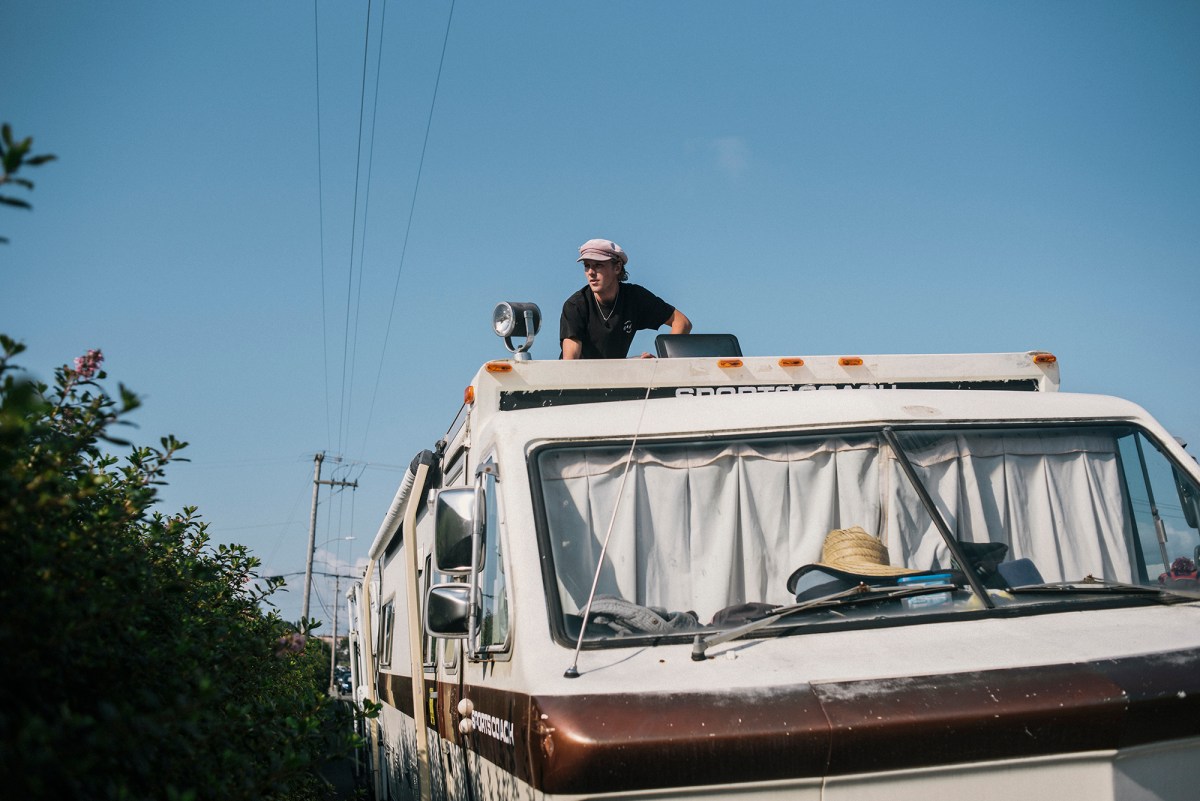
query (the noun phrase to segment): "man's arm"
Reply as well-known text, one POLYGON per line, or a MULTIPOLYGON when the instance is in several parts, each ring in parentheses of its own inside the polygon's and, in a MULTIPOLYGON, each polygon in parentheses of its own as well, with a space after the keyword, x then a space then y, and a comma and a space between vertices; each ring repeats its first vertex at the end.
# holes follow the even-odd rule
MULTIPOLYGON (((692 322, 680 311, 676 308, 665 322, 665 324, 670 325, 670 334, 689 334, 692 328, 692 322)), ((642 359, 654 358, 653 354, 644 351, 641 355, 642 359)), ((568 358, 565 349, 564 350, 564 358, 568 358)), ((564 348, 566 343, 568 340, 564 340, 564 348)))
POLYGON ((579 340, 569 338, 565 338, 561 341, 562 349, 562 359, 564 360, 581 358, 582 344, 579 340))
POLYGON ((680 311, 676 308, 667 322, 671 329, 670 334, 687 334, 691 332, 692 328, 692 322, 680 311))

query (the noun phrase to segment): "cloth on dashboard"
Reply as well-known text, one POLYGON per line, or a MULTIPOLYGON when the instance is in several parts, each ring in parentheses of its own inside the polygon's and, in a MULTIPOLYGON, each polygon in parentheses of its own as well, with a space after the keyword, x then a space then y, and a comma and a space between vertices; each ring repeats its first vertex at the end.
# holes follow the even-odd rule
POLYGON ((692 612, 669 612, 664 609, 645 607, 612 595, 598 595, 593 599, 591 610, 595 622, 605 624, 619 633, 639 634, 644 633, 673 633, 701 628, 696 615, 692 612))

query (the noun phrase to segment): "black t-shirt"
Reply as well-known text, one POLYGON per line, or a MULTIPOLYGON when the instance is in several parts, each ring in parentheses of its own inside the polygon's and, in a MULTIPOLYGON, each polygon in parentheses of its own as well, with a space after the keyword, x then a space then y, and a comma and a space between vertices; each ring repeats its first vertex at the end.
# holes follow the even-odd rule
POLYGON ((581 359, 626 358, 636 330, 655 329, 665 324, 676 309, 640 285, 621 283, 613 307, 601 309, 592 290, 587 286, 570 296, 564 303, 560 320, 560 359, 562 340, 568 338, 580 341, 582 345, 581 359))

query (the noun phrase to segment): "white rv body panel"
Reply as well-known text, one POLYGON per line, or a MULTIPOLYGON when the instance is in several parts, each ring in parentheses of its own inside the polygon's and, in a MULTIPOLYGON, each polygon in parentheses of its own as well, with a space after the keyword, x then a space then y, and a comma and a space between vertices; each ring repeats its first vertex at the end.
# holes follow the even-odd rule
MULTIPOLYGON (((1137 432, 1190 482, 1200 483, 1196 461, 1139 406, 1113 397, 1058 393, 1057 366, 1028 354, 862 357, 862 365, 843 366, 837 357, 805 357, 803 367, 785 367, 782 359, 744 359, 731 368, 711 359, 605 362, 492 362, 472 382, 473 401, 448 435, 441 464, 445 486, 475 486, 480 465, 491 464, 492 525, 501 545, 489 556, 502 562, 507 636, 484 653, 465 654, 463 640, 426 638, 423 656, 407 652, 409 605, 423 604, 432 584, 465 580, 435 575, 433 486, 422 487, 415 536, 400 529, 398 505, 389 513, 371 550, 380 584, 365 609, 383 630, 373 638, 374 677, 369 695, 380 702, 377 790, 386 798, 707 798, 737 794, 748 798, 925 799, 934 793, 980 798, 1191 799, 1200 791, 1191 766, 1200 754, 1200 727, 1170 716, 1193 714, 1200 680, 1180 682, 1174 712, 1170 688, 1200 667, 1200 603, 1091 605, 959 618, 949 615, 903 624, 838 625, 779 636, 751 636, 711 645, 698 660, 690 636, 589 642, 581 649, 564 633, 539 504, 538 458, 555 449, 724 441, 729 439, 903 430, 998 430, 1019 427, 1118 425, 1137 432), (913 740, 963 727, 965 753, 929 759, 881 758, 838 756, 839 742, 868 750, 877 725, 882 746, 895 749, 911 721, 913 740), (1115 747, 1019 743, 1021 720, 1033 741, 1095 724, 1115 747), (422 787, 411 692, 413 672, 420 672, 425 701, 418 715, 430 738, 427 787, 422 787), (892 388, 916 382, 1027 382, 1030 390, 892 388), (992 716, 1008 757, 980 759, 992 716), (415 542, 421 587, 406 586, 404 561, 415 542), (714 759, 730 758, 729 781, 706 781, 714 759), (784 753, 825 765, 810 769, 778 767, 784 753), (705 750, 706 731, 734 751, 705 750), (1154 734, 1153 714, 1166 715, 1162 736, 1154 734), (835 747, 826 755, 815 744, 831 737, 835 747), (946 707, 927 719, 921 705, 946 707), (677 764, 685 753, 696 753, 694 765, 677 764), (754 755, 770 767, 755 775, 754 755), (1136 675, 1158 676, 1136 688, 1136 675)), ((606 519, 598 519, 593 535, 604 539, 606 519)))

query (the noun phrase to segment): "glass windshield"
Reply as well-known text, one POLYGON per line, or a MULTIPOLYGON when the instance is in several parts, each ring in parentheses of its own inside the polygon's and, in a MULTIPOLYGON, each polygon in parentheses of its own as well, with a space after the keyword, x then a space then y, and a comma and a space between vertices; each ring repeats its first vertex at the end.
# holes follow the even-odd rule
POLYGON ((955 544, 953 551, 881 432, 790 436, 723 441, 642 443, 630 454, 628 444, 551 447, 537 454, 535 466, 544 511, 543 542, 549 547, 564 630, 576 637, 594 580, 597 588, 588 618, 587 639, 670 634, 731 626, 803 603, 806 608, 779 621, 781 626, 859 617, 915 617, 1004 606, 1089 602, 1102 592, 1101 582, 1196 590, 1198 488, 1143 435, 1129 426, 1049 427, 896 430, 897 440, 955 544), (828 604, 806 605, 858 586, 872 591, 828 604), (1079 592, 1053 594, 1044 585, 1090 578, 1091 584, 1068 587, 1079 592), (971 590, 968 569, 986 598, 971 590), (611 534, 602 562, 597 566, 611 525, 611 534))

